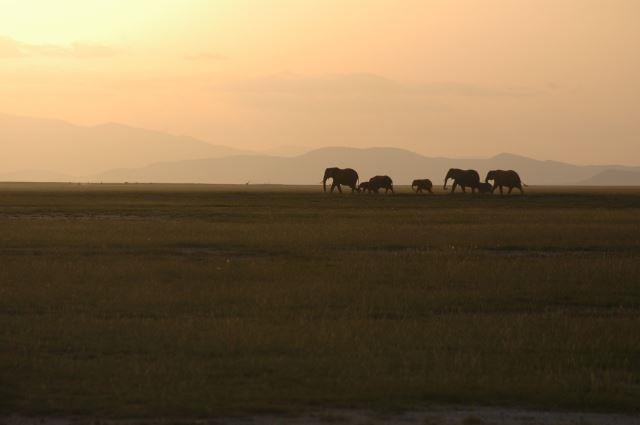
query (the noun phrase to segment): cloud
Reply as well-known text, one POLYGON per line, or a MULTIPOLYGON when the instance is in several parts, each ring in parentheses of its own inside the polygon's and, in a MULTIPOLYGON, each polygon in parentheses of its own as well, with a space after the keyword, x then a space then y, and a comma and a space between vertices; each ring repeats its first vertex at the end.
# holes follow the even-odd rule
MULTIPOLYGON (((238 111, 244 118, 239 125, 252 130, 246 133, 260 134, 263 139, 275 141, 280 144, 305 144, 312 145, 343 144, 351 146, 381 146, 393 144, 424 150, 426 142, 434 145, 439 141, 464 145, 468 155, 479 151, 476 145, 479 133, 491 145, 513 137, 523 119, 509 121, 508 117, 521 117, 534 105, 538 105, 551 90, 543 86, 514 86, 459 82, 416 83, 396 80, 368 73, 309 75, 280 73, 258 78, 221 82, 209 86, 212 94, 238 111), (495 131, 496 122, 501 124, 495 131)), ((222 133, 218 137, 228 137, 228 132, 222 133)))
POLYGON ((117 54, 116 50, 106 45, 85 43, 73 43, 69 45, 43 44, 33 44, 21 42, 8 37, 0 37, 0 58, 7 59, 13 58, 36 57, 54 57, 84 59, 89 59, 111 57, 117 54))
POLYGON ((305 76, 289 73, 281 73, 254 79, 243 80, 230 83, 224 86, 222 90, 249 93, 305 95, 309 94, 340 95, 347 95, 356 93, 391 92, 402 92, 406 91, 402 85, 386 78, 371 74, 330 74, 318 76, 305 76))
POLYGON ((531 96, 541 94, 542 90, 526 87, 511 87, 489 86, 450 82, 440 82, 416 86, 416 90, 429 95, 449 95, 467 97, 516 97, 531 96))
POLYGON ((22 47, 19 43, 14 40, 10 38, 4 37, 0 37, 0 58, 17 58, 27 56, 22 47))
POLYGON ((208 52, 196 53, 198 54, 189 55, 184 57, 186 60, 206 62, 219 61, 229 59, 226 56, 218 53, 208 52))
POLYGON ((473 97, 512 97, 531 96, 541 93, 541 90, 525 87, 499 87, 453 82, 439 82, 424 84, 404 84, 378 75, 365 73, 351 74, 332 74, 317 76, 305 76, 289 73, 283 73, 250 80, 239 81, 226 85, 222 90, 258 94, 307 95, 341 96, 362 95, 417 96, 435 97, 444 96, 473 97))

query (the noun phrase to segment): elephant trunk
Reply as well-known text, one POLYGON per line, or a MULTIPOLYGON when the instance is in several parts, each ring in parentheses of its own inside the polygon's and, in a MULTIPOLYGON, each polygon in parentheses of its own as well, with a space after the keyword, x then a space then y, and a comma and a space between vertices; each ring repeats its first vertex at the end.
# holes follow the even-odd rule
POLYGON ((488 183, 490 179, 491 180, 495 180, 495 173, 494 171, 490 171, 486 174, 485 183, 488 183))
POLYGON ((450 178, 453 179, 455 178, 455 175, 452 169, 450 169, 447 173, 444 180, 444 190, 448 189, 447 188, 447 183, 450 178))
POLYGON ((323 179, 323 190, 325 193, 327 189, 326 186, 326 182, 328 178, 326 175, 323 179))

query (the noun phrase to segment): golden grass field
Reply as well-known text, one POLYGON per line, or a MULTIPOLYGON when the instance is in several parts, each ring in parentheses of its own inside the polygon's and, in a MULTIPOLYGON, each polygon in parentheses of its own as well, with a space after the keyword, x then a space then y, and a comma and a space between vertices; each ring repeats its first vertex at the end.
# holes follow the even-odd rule
POLYGON ((406 409, 437 403, 638 412, 640 396, 640 188, 528 188, 526 196, 416 195, 401 187, 396 196, 324 195, 318 187, 166 185, 1 184, 0 189, 0 412, 33 415, 87 415, 125 417, 191 417, 263 412, 287 412, 324 407, 406 409))

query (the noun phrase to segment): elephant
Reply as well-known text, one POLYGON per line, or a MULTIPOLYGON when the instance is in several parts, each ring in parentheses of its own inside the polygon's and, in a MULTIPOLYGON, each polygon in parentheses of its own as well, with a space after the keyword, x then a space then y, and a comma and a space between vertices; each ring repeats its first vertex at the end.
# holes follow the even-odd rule
POLYGON ((503 187, 508 187, 508 194, 512 194, 511 193, 514 187, 520 190, 521 194, 524 194, 521 180, 517 172, 510 170, 492 170, 487 173, 485 181, 487 184, 489 180, 493 180, 492 194, 498 187, 502 196, 503 194, 503 187))
POLYGON ((370 182, 366 181, 368 182, 363 182, 359 184, 358 188, 358 192, 366 192, 371 193, 371 191, 372 191, 370 182))
POLYGON ((369 181, 369 185, 370 189, 368 190, 375 192, 376 194, 379 193, 379 189, 384 188, 386 194, 390 191, 394 194, 393 183, 392 179, 389 176, 386 175, 382 176, 378 176, 372 177, 369 181))
POLYGON ((478 191, 482 194, 493 193, 493 187, 491 184, 484 182, 486 183, 481 182, 480 184, 479 182, 478 191))
POLYGON ((417 179, 412 182, 412 189, 417 193, 423 193, 423 191, 427 191, 432 194, 432 189, 433 185, 430 179, 417 179))
POLYGON ((475 194, 475 190, 479 188, 480 178, 478 172, 474 170, 464 170, 452 168, 453 169, 449 169, 444 181, 444 190, 448 189, 447 188, 447 181, 452 178, 453 184, 452 188, 451 193, 454 193, 457 186, 461 187, 463 192, 466 192, 466 187, 470 187, 475 194))
POLYGON ((325 169, 323 181, 323 189, 325 193, 327 190, 326 183, 329 178, 333 179, 330 191, 333 192, 336 187, 341 194, 342 192, 341 185, 345 185, 351 188, 353 192, 357 191, 357 184, 359 180, 358 172, 350 168, 342 169, 335 167, 325 169))

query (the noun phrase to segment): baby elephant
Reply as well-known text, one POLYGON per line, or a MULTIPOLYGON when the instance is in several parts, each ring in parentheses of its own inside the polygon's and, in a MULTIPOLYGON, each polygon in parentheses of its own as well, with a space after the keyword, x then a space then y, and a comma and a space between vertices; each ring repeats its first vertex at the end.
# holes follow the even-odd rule
POLYGON ((366 192, 371 193, 372 191, 371 185, 370 182, 366 181, 368 182, 363 182, 359 184, 358 188, 358 192, 366 192))
POLYGON ((423 193, 423 191, 426 191, 432 194, 432 189, 433 185, 430 179, 417 179, 412 182, 412 189, 417 193, 423 193))
POLYGON ((480 194, 493 193, 493 187, 491 184, 487 183, 479 183, 478 189, 480 194))

